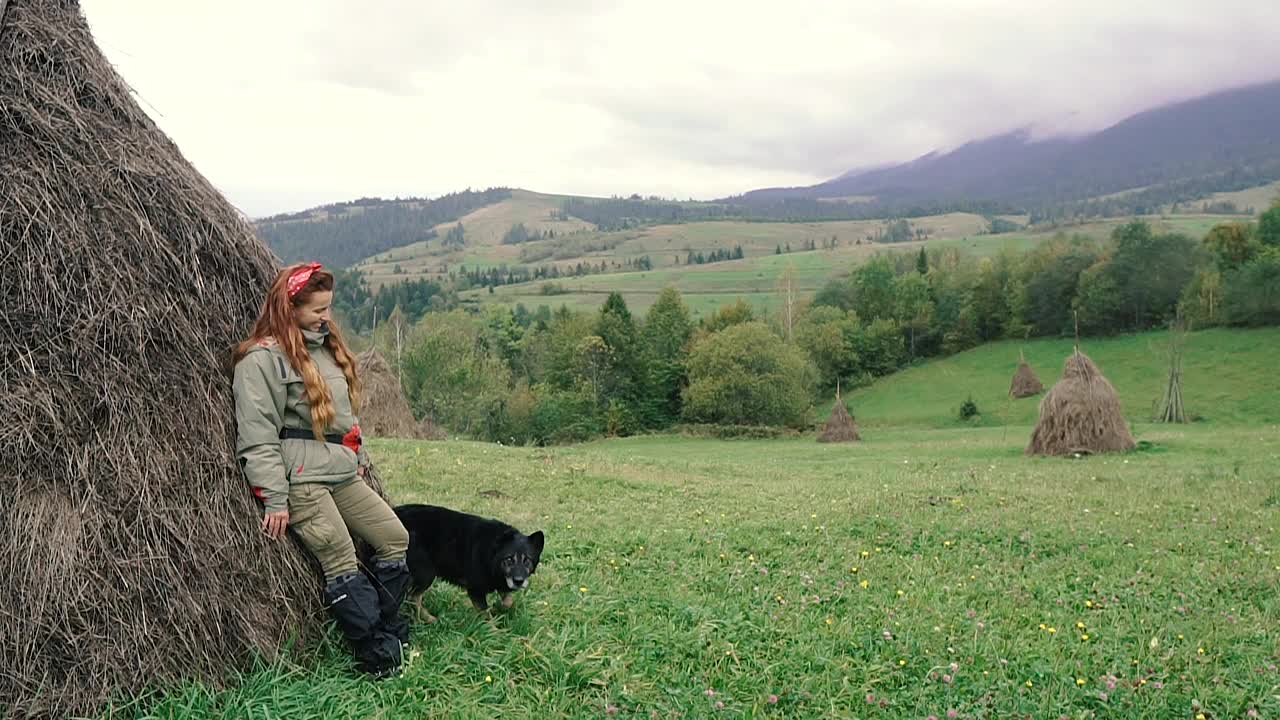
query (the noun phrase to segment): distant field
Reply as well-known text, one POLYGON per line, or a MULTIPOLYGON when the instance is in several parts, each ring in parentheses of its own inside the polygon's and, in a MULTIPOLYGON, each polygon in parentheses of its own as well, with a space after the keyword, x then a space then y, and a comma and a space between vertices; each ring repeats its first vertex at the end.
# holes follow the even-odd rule
POLYGON ((779 280, 788 264, 794 268, 797 291, 806 295, 815 291, 831 277, 847 270, 854 264, 879 251, 904 251, 917 249, 921 243, 912 242, 895 245, 865 245, 840 248, 834 251, 813 251, 779 255, 770 254, 742 260, 689 266, 666 267, 652 271, 595 275, 551 281, 567 290, 567 294, 549 296, 540 294, 543 282, 497 287, 492 295, 485 290, 468 291, 463 296, 480 302, 521 303, 532 309, 544 303, 554 307, 564 304, 572 308, 587 309, 599 307, 610 292, 620 292, 633 312, 645 312, 663 288, 672 285, 679 289, 694 315, 705 314, 726 303, 734 302, 740 297, 762 311, 774 304, 779 280))
MULTIPOLYGON (((788 263, 794 266, 798 292, 810 296, 826 282, 877 252, 917 252, 922 241, 882 244, 867 241, 887 226, 882 220, 799 223, 722 221, 663 225, 612 232, 596 232, 582 220, 551 221, 551 213, 561 207, 562 197, 516 190, 512 198, 477 211, 463 219, 468 244, 462 249, 443 249, 439 240, 397 248, 358 265, 372 286, 409 279, 439 278, 448 272, 522 266, 521 251, 538 254, 527 266, 557 266, 567 276, 577 264, 607 264, 611 272, 555 280, 566 293, 544 296, 541 281, 466 292, 463 300, 474 303, 523 304, 531 309, 541 305, 588 309, 599 307, 610 292, 620 292, 634 311, 644 313, 664 287, 672 285, 681 290, 696 317, 740 298, 764 313, 776 303, 778 281, 788 263), (518 245, 501 245, 501 236, 517 221, 534 231, 554 229, 557 238, 518 245), (730 251, 741 246, 744 260, 688 265, 688 254, 730 251), (625 262, 647 256, 654 269, 643 272, 625 272, 625 262), (802 251, 812 241, 816 251, 802 251)), ((1105 239, 1125 218, 1083 224, 990 235, 986 219, 966 212, 910 219, 913 228, 928 232, 928 248, 955 248, 971 255, 991 256, 1005 249, 1023 251, 1059 232, 1105 239)), ((1239 216, 1180 215, 1144 217, 1160 232, 1177 231, 1200 237, 1216 224, 1239 216)), ((1008 216, 1008 220, 1024 223, 1026 216, 1008 216)), ((438 228, 443 236, 449 225, 438 228)))
MULTIPOLYGON (((812 237, 821 226, 842 226, 846 232, 866 226, 862 223, 798 224, 727 222, 666 226, 631 232, 637 237, 619 246, 610 257, 632 257, 647 254, 656 261, 666 260, 652 271, 599 274, 553 281, 568 292, 560 295, 542 295, 543 282, 497 287, 491 295, 487 290, 467 291, 462 297, 472 302, 514 305, 519 302, 532 310, 540 305, 590 310, 600 306, 610 292, 620 292, 633 312, 645 312, 663 288, 671 284, 679 289, 696 317, 740 298, 764 313, 777 305, 779 280, 788 263, 794 267, 798 291, 804 296, 811 295, 832 277, 840 275, 877 252, 917 252, 922 243, 842 245, 836 249, 773 254, 780 232, 793 232, 803 241, 805 231, 812 237), (677 246, 683 262, 685 244, 697 243, 697 249, 728 246, 745 238, 754 238, 744 260, 690 266, 669 264, 672 259, 653 250, 655 245, 677 246), (744 235, 733 234, 745 225, 744 235)), ((931 249, 951 247, 981 257, 994 255, 1004 249, 1025 250, 1059 232, 1103 239, 1126 220, 1118 219, 1037 232, 1017 232, 992 235, 945 234, 966 229, 965 215, 943 216, 935 220, 941 236, 923 243, 931 249)), ((1147 218, 1159 232, 1182 232, 1198 237, 1229 216, 1196 215, 1147 218)))
MULTIPOLYGON (((1011 401, 1006 394, 1021 351, 1047 389, 1060 377, 1065 359, 1072 352, 1073 341, 1064 339, 993 343, 948 358, 927 362, 888 377, 867 388, 845 394, 849 407, 861 426, 913 426, 939 428, 960 426, 958 407, 971 395, 982 414, 981 425, 1033 425, 1038 415, 1039 397, 1011 401)), ((1186 410, 1210 425, 1280 425, 1280 385, 1274 379, 1275 358, 1280 357, 1280 327, 1254 330, 1214 329, 1190 334, 1185 348, 1183 377, 1186 410)), ((1085 339, 1081 349, 1094 360, 1119 392, 1126 416, 1133 422, 1147 422, 1167 383, 1167 332, 1157 332, 1106 339, 1085 339)))

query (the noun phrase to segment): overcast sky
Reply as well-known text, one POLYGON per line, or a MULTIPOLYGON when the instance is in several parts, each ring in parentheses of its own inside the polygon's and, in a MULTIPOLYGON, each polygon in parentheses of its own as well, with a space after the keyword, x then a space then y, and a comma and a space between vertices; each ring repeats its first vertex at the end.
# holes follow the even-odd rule
POLYGON ((428 195, 499 185, 578 195, 647 194, 708 199, 768 186, 813 184, 857 167, 905 160, 975 138, 1028 125, 1046 133, 1094 130, 1152 105, 1280 76, 1280 3, 1273 0, 915 0, 753 1, 421 0, 352 2, 348 0, 81 0, 96 39, 149 112, 196 166, 242 210, 256 216, 363 196, 428 195))

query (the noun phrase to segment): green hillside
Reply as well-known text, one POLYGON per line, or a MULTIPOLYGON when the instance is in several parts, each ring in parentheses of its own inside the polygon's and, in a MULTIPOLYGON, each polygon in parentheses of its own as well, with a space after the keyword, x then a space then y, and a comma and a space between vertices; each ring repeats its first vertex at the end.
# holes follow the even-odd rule
MULTIPOLYGON (((963 353, 907 369, 844 396, 860 426, 954 427, 961 424, 957 408, 971 395, 982 414, 980 425, 1032 426, 1037 419, 1039 397, 1011 401, 1006 394, 1021 351, 1047 389, 1057 380, 1073 344, 1071 339, 992 343, 963 353)), ((1274 378, 1275 358, 1280 356, 1280 327, 1254 330, 1215 329, 1189 334, 1184 357, 1184 397, 1188 413, 1202 418, 1202 423, 1218 425, 1252 425, 1280 423, 1280 386, 1274 378)), ((1087 339, 1081 349, 1094 360, 1119 392, 1126 417, 1133 423, 1148 423, 1154 403, 1160 400, 1166 380, 1168 332, 1156 332, 1105 339, 1087 339)))
MULTIPOLYGON (((711 222, 661 226, 628 232, 632 237, 618 246, 562 262, 621 262, 648 254, 655 269, 642 272, 616 272, 564 278, 553 281, 557 294, 548 295, 542 281, 495 287, 492 293, 483 288, 466 291, 461 296, 472 303, 523 304, 530 309, 542 305, 588 310, 598 308, 610 292, 620 292, 633 312, 646 312, 664 286, 678 287, 695 316, 705 315, 722 305, 742 299, 761 312, 769 312, 778 303, 778 284, 787 266, 792 266, 800 296, 810 296, 829 280, 879 251, 917 252, 922 243, 930 250, 951 248, 970 255, 989 256, 1006 249, 1024 250, 1059 232, 1105 239, 1125 218, 1030 232, 1024 231, 995 234, 975 234, 982 228, 973 221, 977 216, 954 214, 913 220, 913 225, 931 232, 929 240, 884 244, 841 244, 834 248, 776 255, 776 247, 791 242, 796 249, 807 239, 836 236, 847 240, 875 229, 880 222, 768 223, 711 222), (716 249, 728 249, 741 244, 745 259, 699 265, 674 264, 673 255, 683 259, 688 248, 706 252, 716 249)), ((1182 232, 1197 238, 1230 216, 1191 215, 1148 218, 1156 232, 1182 232)), ((469 252, 466 259, 480 268, 501 265, 501 253, 516 254, 511 246, 497 246, 469 252)), ((386 264, 378 264, 378 272, 385 271, 386 264)), ((406 258, 402 267, 413 267, 406 258)))

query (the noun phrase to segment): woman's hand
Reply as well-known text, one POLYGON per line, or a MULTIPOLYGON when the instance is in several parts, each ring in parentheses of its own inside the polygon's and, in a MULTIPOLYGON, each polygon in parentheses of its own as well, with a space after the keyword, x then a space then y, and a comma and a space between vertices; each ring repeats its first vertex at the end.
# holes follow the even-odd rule
POLYGON ((262 530, 267 536, 274 540, 279 538, 284 534, 289 522, 289 513, 287 509, 280 511, 266 514, 263 519, 262 530))
POLYGON ((367 466, 358 466, 357 471, 357 476, 361 479, 365 479, 367 476, 367 466))

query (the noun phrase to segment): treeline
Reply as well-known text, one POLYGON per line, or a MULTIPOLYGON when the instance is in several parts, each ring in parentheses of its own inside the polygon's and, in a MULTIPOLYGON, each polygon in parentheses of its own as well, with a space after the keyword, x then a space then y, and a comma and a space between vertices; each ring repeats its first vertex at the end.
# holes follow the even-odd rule
POLYGON ((652 259, 646 255, 634 258, 626 258, 622 262, 603 260, 598 264, 587 262, 580 262, 567 266, 562 270, 559 265, 542 265, 531 268, 524 266, 502 266, 484 269, 479 268, 468 271, 465 266, 461 266, 458 271, 449 273, 450 280, 457 281, 457 290, 461 291, 478 287, 494 287, 543 280, 549 280, 615 272, 643 271, 652 270, 652 259))
MULTIPOLYGON (((475 312, 458 310, 429 314, 410 331, 401 349, 405 390, 415 411, 461 433, 506 443, 551 443, 664 429, 681 422, 733 426, 812 427, 814 398, 840 380, 848 388, 894 372, 918 358, 956 353, 990 340, 1076 334, 1101 335, 1157 328, 1180 314, 1193 326, 1280 324, 1280 207, 1265 213, 1257 224, 1233 223, 1217 226, 1202 241, 1175 234, 1156 234, 1141 220, 1118 227, 1108 241, 1060 236, 1028 251, 975 259, 956 250, 880 255, 824 287, 811 301, 788 312, 762 318, 742 301, 724 307, 695 324, 678 291, 667 287, 643 320, 634 317, 620 295, 612 294, 597 313, 486 305, 475 312)), ((376 341, 385 348, 390 341, 384 333, 376 341)))
POLYGON ((468 191, 442 196, 433 200, 385 201, 364 200, 326 207, 327 217, 317 218, 314 212, 269 218, 254 224, 259 236, 286 263, 304 260, 314 260, 333 267, 346 267, 360 260, 391 249, 434 238, 436 225, 457 220, 470 212, 510 197, 510 189, 494 188, 482 191, 468 191))
POLYGON ((853 270, 848 277, 831 281, 814 296, 811 307, 797 322, 793 333, 819 367, 825 385, 841 379, 856 385, 901 367, 916 358, 952 354, 991 340, 1045 336, 1069 336, 1078 331, 1083 335, 1105 335, 1163 327, 1179 314, 1195 328, 1223 325, 1253 326, 1280 324, 1280 205, 1262 215, 1258 223, 1228 223, 1217 226, 1200 242, 1182 234, 1155 234, 1146 222, 1136 221, 1117 227, 1108 242, 1060 235, 1026 252, 1004 252, 992 258, 975 259, 952 250, 909 256, 879 256, 853 270))
POLYGON ((740 196, 716 202, 682 202, 634 196, 627 198, 594 199, 584 198, 568 198, 563 203, 563 213, 591 222, 604 231, 615 231, 655 225, 722 220, 734 220, 756 222, 807 222, 921 217, 954 212, 967 212, 985 215, 1016 214, 1021 211, 1015 206, 1005 203, 982 201, 923 202, 903 204, 884 203, 873 200, 862 202, 837 202, 805 198, 773 198, 745 200, 740 196))
MULTIPOLYGON (((668 427, 680 421, 736 425, 753 424, 804 427, 812 422, 812 396, 817 374, 804 352, 755 317, 745 305, 729 306, 697 326, 678 292, 670 287, 662 292, 643 322, 633 317, 620 295, 612 294, 597 313, 578 312, 487 306, 475 314, 460 310, 430 315, 411 330, 399 351, 405 393, 418 417, 429 417, 458 433, 505 443, 551 443, 577 441, 604 434, 629 434, 668 427)), ((383 331, 376 340, 389 357, 394 357, 391 331, 383 331)))
POLYGON ((556 236, 554 229, 548 229, 545 231, 531 231, 525 226, 523 222, 517 222, 505 233, 501 244, 521 244, 527 242, 554 239, 556 236))
POLYGON ((357 333, 366 333, 385 322, 397 307, 409 322, 415 322, 429 312, 440 312, 456 307, 458 303, 456 289, 431 280, 408 280, 384 284, 375 292, 370 291, 367 281, 357 269, 335 270, 335 286, 333 308, 339 315, 344 329, 357 333))
MULTIPOLYGON (((1170 170, 1168 175, 1152 175, 1152 185, 1137 191, 1081 200, 1064 200, 1050 193, 1037 197, 1015 201, 975 199, 946 201, 921 199, 875 200, 843 202, 805 198, 761 196, 746 198, 739 196, 715 202, 682 202, 640 197, 601 199, 570 198, 564 201, 564 212, 596 224, 600 230, 613 231, 654 225, 723 220, 758 222, 809 222, 895 218, 890 225, 910 219, 956 212, 979 214, 989 219, 991 233, 1018 230, 1021 226, 997 216, 1029 214, 1031 224, 1072 223, 1094 218, 1154 215, 1175 204, 1192 206, 1210 194, 1251 188, 1280 179, 1280 157, 1212 173, 1186 178, 1170 170)), ((871 242, 896 242, 915 238, 915 231, 904 236, 894 232, 871 242)), ((1096 188, 1100 196, 1111 191, 1111 185, 1100 183, 1096 188)), ((1209 208, 1205 211, 1221 212, 1225 208, 1209 208)))
POLYGON ((744 259, 744 253, 741 245, 736 245, 732 250, 717 248, 708 253, 690 250, 687 253, 685 264, 689 265, 714 263, 726 261, 744 259))
MULTIPOLYGON (((1178 205, 1195 207, 1202 199, 1216 192, 1228 192, 1247 189, 1280 180, 1280 158, 1268 158, 1226 170, 1196 177, 1167 180, 1141 190, 1105 197, 1072 202, 1051 201, 1039 203, 1029 209, 1031 222, 1040 224, 1060 222, 1073 222, 1087 218, 1161 214, 1167 207, 1178 205)), ((1241 211, 1233 206, 1202 207, 1203 212, 1235 213, 1241 211)))

